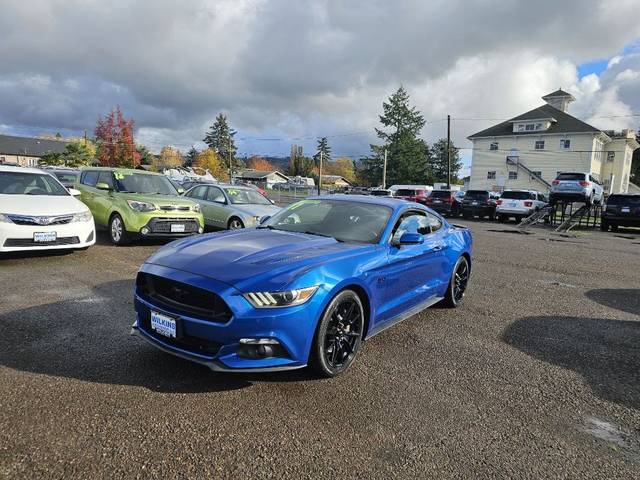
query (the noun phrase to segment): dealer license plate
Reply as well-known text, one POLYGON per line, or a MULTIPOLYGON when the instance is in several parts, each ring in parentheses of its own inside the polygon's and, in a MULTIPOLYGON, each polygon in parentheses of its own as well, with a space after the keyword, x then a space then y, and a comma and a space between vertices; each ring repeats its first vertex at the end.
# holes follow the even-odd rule
POLYGON ((440 200, 434 200, 434 202, 432 203, 439 204, 443 202, 440 200))
POLYGON ((34 242, 43 243, 55 242, 57 239, 57 232, 34 232, 33 236, 33 240, 34 242))
POLYGON ((176 319, 151 310, 151 328, 159 334, 171 338, 176 338, 176 319))
POLYGON ((517 205, 517 203, 515 202, 509 202, 508 206, 511 207, 516 207, 517 205))
POLYGON ((621 209, 621 213, 630 213, 630 208, 628 207, 622 207, 621 209))
POLYGON ((185 225, 183 224, 171 224, 171 225, 170 229, 172 233, 184 233, 185 231, 185 225))
POLYGON ((477 201, 473 201, 472 204, 473 205, 478 205, 478 202, 477 201))

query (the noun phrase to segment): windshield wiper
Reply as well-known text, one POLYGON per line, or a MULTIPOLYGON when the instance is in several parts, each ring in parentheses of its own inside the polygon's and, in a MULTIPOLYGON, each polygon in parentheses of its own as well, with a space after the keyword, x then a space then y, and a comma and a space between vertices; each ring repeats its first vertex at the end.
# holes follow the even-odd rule
POLYGON ((343 242, 343 241, 331 235, 326 234, 318 232, 308 230, 301 233, 312 235, 324 237, 328 238, 332 238, 339 242, 343 242))

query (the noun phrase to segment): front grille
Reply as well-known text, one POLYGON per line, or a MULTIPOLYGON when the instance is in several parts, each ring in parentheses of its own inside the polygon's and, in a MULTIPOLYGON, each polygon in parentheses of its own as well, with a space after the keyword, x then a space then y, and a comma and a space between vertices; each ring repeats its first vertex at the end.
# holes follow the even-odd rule
POLYGON ((158 207, 162 210, 167 211, 190 211, 191 207, 189 206, 166 205, 165 205, 158 207))
POLYGON ((205 339, 190 336, 183 333, 178 333, 178 338, 170 338, 159 334, 151 329, 150 312, 145 310, 141 316, 139 325, 147 334, 156 339, 172 346, 204 355, 213 356, 220 350, 222 344, 205 339))
POLYGON ((164 233, 169 234, 178 232, 171 232, 171 224, 181 224, 185 225, 185 229, 182 233, 189 234, 198 232, 200 227, 199 222, 194 219, 168 218, 154 218, 148 222, 148 226, 152 233, 164 233))
POLYGON ((20 225, 39 225, 41 226, 67 224, 73 219, 73 215, 45 216, 37 216, 15 215, 7 215, 10 220, 15 224, 20 225))
POLYGON ((55 241, 47 242, 34 242, 33 239, 6 239, 4 243, 4 247, 27 247, 50 246, 58 246, 79 244, 80 242, 78 236, 72 237, 58 237, 55 241))
POLYGON ((139 292, 150 299, 160 307, 166 307, 187 315, 219 323, 225 323, 231 318, 232 314, 229 308, 222 298, 215 293, 187 284, 151 274, 140 272, 137 277, 136 284, 139 292))

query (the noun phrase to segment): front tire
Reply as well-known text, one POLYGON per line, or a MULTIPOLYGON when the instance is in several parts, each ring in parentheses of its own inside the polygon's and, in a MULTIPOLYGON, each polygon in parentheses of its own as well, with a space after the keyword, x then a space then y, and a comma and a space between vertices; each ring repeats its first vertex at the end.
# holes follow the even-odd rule
POLYGON ((445 297, 442 302, 443 305, 450 308, 456 308, 462 301, 467 287, 470 274, 470 266, 469 262, 465 256, 461 256, 456 263, 452 273, 445 297))
POLYGON ((346 371, 356 358, 361 344, 364 326, 364 310, 359 296, 353 290, 344 290, 334 297, 325 310, 321 318, 315 333, 311 351, 309 364, 317 374, 323 377, 334 377, 346 371))
POLYGON ((126 230, 124 222, 121 216, 116 213, 110 218, 109 223, 109 234, 111 242, 115 245, 124 245, 130 242, 130 236, 126 230))
POLYGON ((236 217, 233 217, 229 220, 228 225, 228 230, 234 230, 243 229, 244 227, 242 220, 236 217))

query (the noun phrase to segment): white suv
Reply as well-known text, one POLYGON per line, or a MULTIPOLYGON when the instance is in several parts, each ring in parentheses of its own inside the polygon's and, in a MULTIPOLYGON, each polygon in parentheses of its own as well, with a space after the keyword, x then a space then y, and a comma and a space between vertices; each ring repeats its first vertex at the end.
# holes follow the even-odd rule
POLYGON ((588 205, 594 204, 602 204, 604 192, 602 185, 596 175, 591 173, 575 172, 562 172, 553 180, 550 192, 550 203, 555 203, 558 201, 565 201, 584 202, 588 205))
POLYGON ((546 197, 540 192, 532 190, 505 190, 497 201, 496 212, 497 219, 502 222, 507 220, 513 216, 518 224, 523 218, 528 216, 547 205, 546 197))

